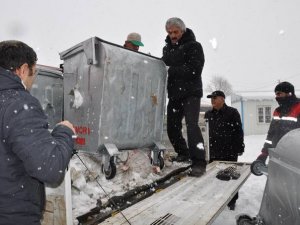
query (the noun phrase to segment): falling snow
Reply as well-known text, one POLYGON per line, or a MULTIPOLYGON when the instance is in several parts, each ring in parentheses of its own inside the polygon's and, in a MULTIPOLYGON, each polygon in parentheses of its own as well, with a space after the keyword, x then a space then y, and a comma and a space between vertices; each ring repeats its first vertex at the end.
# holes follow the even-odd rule
POLYGON ((210 42, 212 47, 214 50, 217 49, 218 43, 217 44, 217 39, 216 38, 212 38, 212 39, 208 41, 210 42))

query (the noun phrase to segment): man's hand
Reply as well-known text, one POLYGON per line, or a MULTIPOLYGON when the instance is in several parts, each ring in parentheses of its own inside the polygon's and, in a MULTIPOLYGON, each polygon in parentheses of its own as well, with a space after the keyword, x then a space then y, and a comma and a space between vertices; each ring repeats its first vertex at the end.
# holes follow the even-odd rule
POLYGON ((266 162, 268 155, 264 152, 263 152, 257 157, 257 161, 258 160, 264 163, 265 165, 266 163, 266 162))
POLYGON ((76 134, 75 129, 73 125, 73 124, 66 120, 64 121, 63 121, 57 124, 60 125, 67 126, 68 127, 72 130, 74 134, 76 134))

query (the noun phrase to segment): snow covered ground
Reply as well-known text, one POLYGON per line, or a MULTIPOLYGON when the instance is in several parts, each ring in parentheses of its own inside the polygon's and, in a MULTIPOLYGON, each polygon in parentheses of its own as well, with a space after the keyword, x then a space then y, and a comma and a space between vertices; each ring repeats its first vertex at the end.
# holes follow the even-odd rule
MULTIPOLYGON (((121 158, 122 162, 118 164, 117 175, 111 180, 107 180, 101 172, 99 167, 101 159, 98 155, 91 157, 83 153, 78 154, 81 159, 89 169, 89 171, 86 170, 83 164, 77 156, 74 156, 71 162, 71 174, 73 182, 72 186, 73 216, 74 224, 78 224, 76 217, 85 213, 96 206, 97 201, 100 197, 102 202, 105 202, 108 198, 116 195, 120 195, 133 188, 154 181, 175 169, 182 166, 182 164, 166 162, 166 167, 158 174, 153 173, 152 168, 149 164, 149 158, 148 151, 133 150, 124 152, 121 158), (96 177, 98 182, 94 182, 96 177)), ((231 225, 235 224, 235 215, 242 213, 246 213, 254 217, 258 212, 266 180, 265 176, 256 177, 258 176, 251 175, 240 190, 239 195, 235 211, 231 211, 226 208, 213 223, 213 225, 231 225)), ((259 153, 265 139, 265 135, 245 136, 245 153, 239 159, 239 161, 248 162, 254 161, 259 153)))
MULTIPOLYGON (((259 210, 260 205, 266 181, 266 176, 255 176, 252 173, 248 179, 242 187, 239 192, 239 198, 236 204, 236 208, 233 212, 227 208, 222 212, 212 225, 235 225, 235 216, 239 214, 244 213, 248 214, 251 216, 256 216, 259 210)), ((255 160, 259 154, 264 142, 266 135, 253 135, 249 136, 245 136, 245 152, 243 156, 239 157, 239 161, 247 162, 251 162, 255 160)))

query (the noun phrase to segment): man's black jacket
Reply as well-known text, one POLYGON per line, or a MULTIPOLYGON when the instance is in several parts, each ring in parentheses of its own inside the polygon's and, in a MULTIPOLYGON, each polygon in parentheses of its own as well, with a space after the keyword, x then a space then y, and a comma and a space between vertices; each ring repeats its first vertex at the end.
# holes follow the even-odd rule
POLYGON ((236 109, 225 104, 219 111, 214 109, 210 110, 205 113, 205 118, 208 119, 209 127, 209 135, 210 159, 216 159, 220 160, 222 159, 227 160, 231 158, 233 159, 237 157, 238 153, 244 153, 244 135, 241 122, 240 115, 236 109))
POLYGON ((163 50, 163 55, 162 59, 169 68, 168 71, 168 83, 167 87, 168 91, 168 97, 171 99, 181 99, 193 95, 197 96, 202 97, 203 93, 202 86, 202 80, 201 76, 205 60, 204 57, 203 49, 200 43, 196 41, 194 33, 191 29, 187 28, 186 31, 178 42, 177 44, 172 44, 169 35, 166 39, 166 44, 163 50))

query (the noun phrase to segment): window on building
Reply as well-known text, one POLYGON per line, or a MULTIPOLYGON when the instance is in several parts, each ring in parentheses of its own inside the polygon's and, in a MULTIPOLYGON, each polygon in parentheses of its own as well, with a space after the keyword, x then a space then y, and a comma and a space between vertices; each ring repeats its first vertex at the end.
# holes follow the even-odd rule
POLYGON ((258 122, 261 123, 270 123, 271 121, 271 107, 269 106, 260 106, 262 107, 258 107, 258 122))

